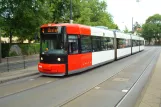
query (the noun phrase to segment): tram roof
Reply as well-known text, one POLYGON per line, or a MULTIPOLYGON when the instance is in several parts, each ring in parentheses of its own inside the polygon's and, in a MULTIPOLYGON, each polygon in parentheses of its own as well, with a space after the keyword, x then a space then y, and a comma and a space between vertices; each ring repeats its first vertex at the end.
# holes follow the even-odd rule
POLYGON ((65 23, 57 23, 59 24, 52 23, 48 23, 50 24, 45 24, 40 27, 43 28, 47 27, 60 26, 65 26, 67 30, 67 33, 70 34, 79 34, 90 35, 91 33, 90 26, 83 25, 79 24, 75 24, 65 23))
POLYGON ((64 23, 47 23, 49 24, 45 24, 41 26, 41 28, 46 27, 58 26, 62 26, 71 27, 71 26, 78 27, 90 27, 85 25, 80 24, 76 24, 64 23))

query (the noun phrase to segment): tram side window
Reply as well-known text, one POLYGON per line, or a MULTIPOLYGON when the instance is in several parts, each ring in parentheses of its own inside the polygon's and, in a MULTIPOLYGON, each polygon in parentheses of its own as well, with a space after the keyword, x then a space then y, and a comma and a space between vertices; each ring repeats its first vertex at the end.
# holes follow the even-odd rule
POLYGON ((144 46, 144 41, 142 39, 140 42, 141 47, 143 44, 144 46))
POLYGON ((137 46, 139 46, 140 42, 139 44, 140 40, 137 40, 137 46))
POLYGON ((105 43, 106 39, 103 37, 99 38, 101 39, 101 51, 107 50, 106 47, 105 43))
POLYGON ((118 37, 117 42, 117 47, 118 49, 122 48, 126 48, 126 40, 124 39, 119 39, 118 37))
POLYGON ((104 48, 105 46, 104 50, 110 50, 114 49, 114 39, 113 38, 105 37, 104 38, 104 48))
POLYGON ((133 42, 133 47, 136 46, 140 45, 138 44, 138 40, 131 40, 133 41, 132 44, 133 42))
POLYGON ((142 45, 144 45, 144 41, 142 41, 142 45))
POLYGON ((110 38, 110 41, 108 43, 108 50, 110 50, 114 49, 114 38, 110 38))
POLYGON ((92 51, 91 44, 91 37, 87 36, 81 36, 81 51, 82 53, 91 52, 92 51))
POLYGON ((77 35, 68 35, 68 45, 69 43, 68 47, 69 45, 68 50, 69 54, 77 54, 78 52, 78 39, 77 35))
POLYGON ((131 47, 131 40, 130 39, 126 39, 126 47, 131 47))
POLYGON ((135 40, 132 40, 132 45, 133 47, 137 45, 136 44, 135 40))
POLYGON ((102 50, 101 47, 101 41, 100 37, 95 37, 93 36, 92 38, 92 42, 93 52, 101 51, 102 50))
POLYGON ((139 44, 140 47, 142 43, 142 42, 140 39, 139 44))

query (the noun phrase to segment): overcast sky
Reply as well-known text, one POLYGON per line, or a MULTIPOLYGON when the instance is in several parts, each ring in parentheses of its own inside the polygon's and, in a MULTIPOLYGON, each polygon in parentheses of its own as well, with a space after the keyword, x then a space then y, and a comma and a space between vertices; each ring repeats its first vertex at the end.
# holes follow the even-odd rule
POLYGON ((113 18, 114 22, 118 25, 121 30, 124 30, 126 25, 129 30, 133 29, 132 28, 132 16, 135 23, 136 21, 142 24, 146 22, 145 21, 148 17, 158 13, 159 14, 161 14, 161 0, 140 0, 140 2, 136 2, 136 0, 104 0, 106 1, 108 6, 107 7, 108 12, 113 16, 113 18))

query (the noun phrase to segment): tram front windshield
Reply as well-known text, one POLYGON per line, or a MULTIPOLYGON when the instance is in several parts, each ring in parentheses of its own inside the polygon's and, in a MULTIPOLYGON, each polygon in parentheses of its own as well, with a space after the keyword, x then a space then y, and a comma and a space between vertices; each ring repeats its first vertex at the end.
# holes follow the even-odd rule
POLYGON ((67 54, 67 53, 64 49, 64 43, 63 36, 60 34, 49 34, 47 35, 42 35, 41 46, 41 53, 44 54, 67 54))

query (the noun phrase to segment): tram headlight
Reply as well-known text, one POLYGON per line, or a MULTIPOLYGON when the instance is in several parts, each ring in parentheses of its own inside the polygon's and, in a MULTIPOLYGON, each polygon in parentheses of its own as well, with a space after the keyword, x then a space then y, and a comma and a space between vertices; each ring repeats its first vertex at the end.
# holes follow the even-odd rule
POLYGON ((61 61, 61 58, 57 58, 58 61, 61 61))
POLYGON ((43 57, 41 57, 41 60, 43 60, 43 57))

